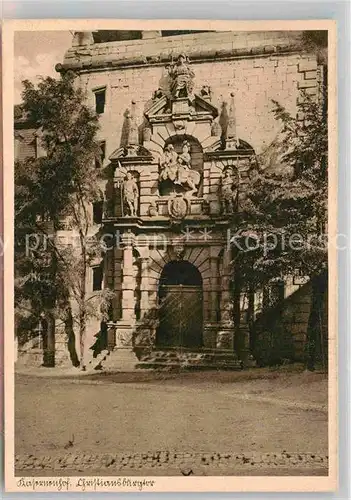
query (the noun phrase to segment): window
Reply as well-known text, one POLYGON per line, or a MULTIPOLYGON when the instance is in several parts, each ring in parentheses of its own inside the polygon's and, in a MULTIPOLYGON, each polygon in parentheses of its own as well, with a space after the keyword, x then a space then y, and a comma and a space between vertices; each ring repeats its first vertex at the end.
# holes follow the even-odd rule
POLYGON ((101 224, 103 216, 103 201, 101 201, 93 203, 93 220, 94 224, 101 224))
POLYGON ((95 160, 95 166, 96 168, 100 168, 103 164, 105 158, 106 152, 106 142, 101 140, 100 145, 101 154, 100 152, 100 158, 95 160))
POLYGON ((104 113, 106 97, 106 89, 105 87, 97 89, 93 90, 93 91, 95 95, 95 110, 97 114, 102 114, 104 113))
POLYGON ((98 291, 102 289, 103 276, 103 272, 102 265, 100 265, 92 268, 93 276, 93 284, 92 282, 93 291, 98 291))

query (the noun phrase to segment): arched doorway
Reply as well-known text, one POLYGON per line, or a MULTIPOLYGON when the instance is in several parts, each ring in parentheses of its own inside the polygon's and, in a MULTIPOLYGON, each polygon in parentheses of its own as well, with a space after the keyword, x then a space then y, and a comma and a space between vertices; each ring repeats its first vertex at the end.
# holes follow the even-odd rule
POLYGON ((176 347, 197 348, 203 345, 202 335, 203 331, 203 311, 202 278, 200 273, 196 267, 187 261, 171 261, 165 265, 160 278, 158 294, 159 300, 159 326, 156 333, 156 343, 158 347, 176 347))

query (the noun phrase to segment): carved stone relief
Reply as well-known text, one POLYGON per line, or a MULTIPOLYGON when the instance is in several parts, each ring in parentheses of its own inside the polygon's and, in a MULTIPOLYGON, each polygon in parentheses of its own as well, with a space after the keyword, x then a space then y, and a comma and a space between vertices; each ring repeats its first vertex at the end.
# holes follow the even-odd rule
POLYGON ((197 192, 201 177, 199 172, 196 171, 191 168, 190 144, 185 140, 182 147, 182 153, 178 155, 175 150, 172 144, 167 145, 160 160, 160 171, 159 180, 160 182, 168 180, 175 186, 173 187, 179 186, 188 193, 186 195, 192 195, 197 192))
POLYGON ((171 217, 175 219, 183 219, 189 212, 189 200, 184 197, 183 195, 178 195, 171 197, 168 202, 168 212, 170 216, 171 217))

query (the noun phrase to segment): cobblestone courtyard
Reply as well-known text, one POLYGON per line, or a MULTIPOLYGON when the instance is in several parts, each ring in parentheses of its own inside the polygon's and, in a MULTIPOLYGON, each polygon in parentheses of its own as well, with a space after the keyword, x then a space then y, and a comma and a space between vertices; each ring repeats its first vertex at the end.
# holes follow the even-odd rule
POLYGON ((15 409, 16 413, 15 446, 17 475, 133 475, 175 475, 192 473, 201 475, 286 474, 327 474, 328 453, 327 410, 327 378, 321 374, 264 372, 258 370, 244 373, 200 373, 171 375, 151 373, 83 376, 70 378, 17 375, 15 409))

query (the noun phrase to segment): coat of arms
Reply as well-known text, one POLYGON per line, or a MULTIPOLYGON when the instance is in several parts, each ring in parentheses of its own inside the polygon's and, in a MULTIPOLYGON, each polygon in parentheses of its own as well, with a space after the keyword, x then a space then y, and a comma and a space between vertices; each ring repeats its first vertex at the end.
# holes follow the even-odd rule
POLYGON ((169 215, 173 218, 178 219, 182 219, 187 215, 189 207, 189 201, 182 196, 177 196, 169 199, 168 204, 168 209, 169 215))

